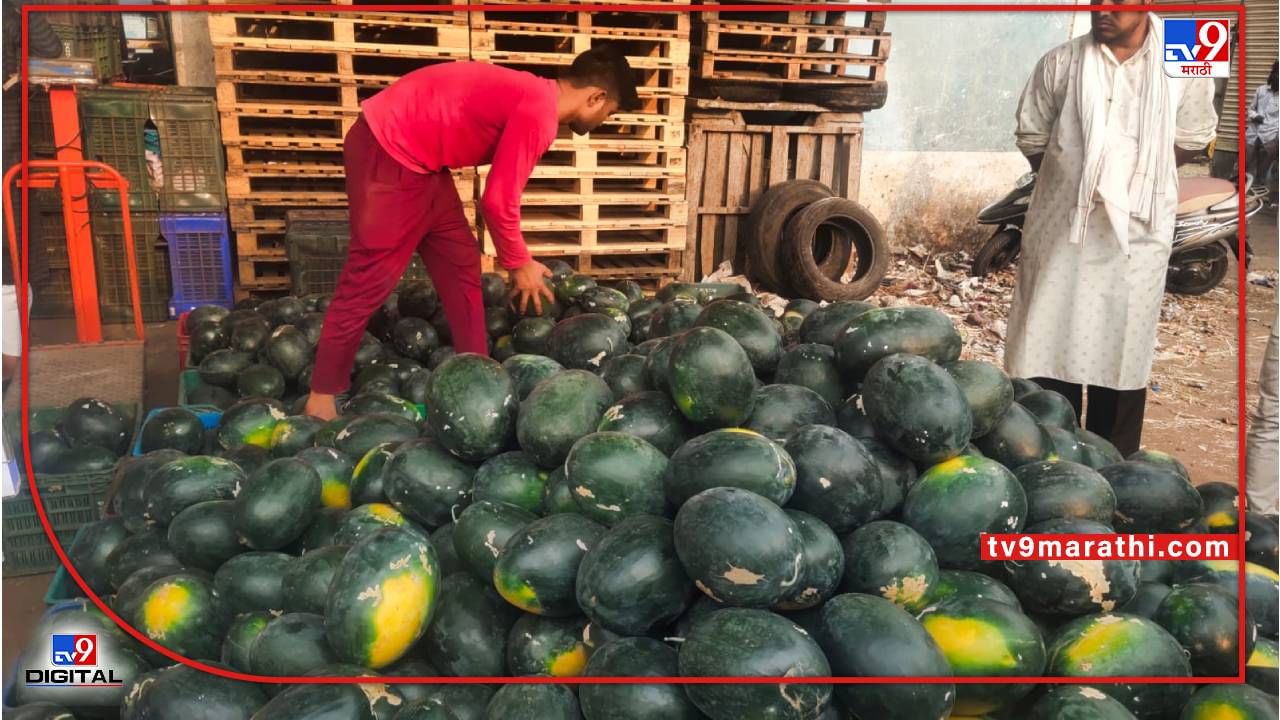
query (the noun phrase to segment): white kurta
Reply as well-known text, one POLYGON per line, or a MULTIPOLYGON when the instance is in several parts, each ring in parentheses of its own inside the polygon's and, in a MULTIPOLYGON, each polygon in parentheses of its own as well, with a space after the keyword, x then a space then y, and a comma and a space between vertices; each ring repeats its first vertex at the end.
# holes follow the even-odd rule
MULTIPOLYGON (((1141 138, 1143 97, 1153 76, 1149 63, 1160 63, 1162 53, 1153 31, 1141 51, 1122 63, 1103 45, 1103 70, 1096 81, 1106 83, 1105 138, 1100 170, 1082 242, 1069 241, 1085 172, 1084 128, 1077 98, 1082 56, 1092 38, 1086 34, 1049 52, 1038 63, 1024 91, 1017 114, 1017 146, 1026 155, 1044 154, 1025 227, 1005 351, 1006 370, 1016 377, 1043 377, 1122 390, 1141 389, 1148 383, 1172 239, 1177 196, 1177 171, 1172 146, 1159 158, 1149 222, 1130 214, 1130 184, 1137 169, 1140 143, 1160 141, 1141 138)), ((1217 119, 1212 103, 1214 87, 1211 79, 1175 80, 1161 76, 1167 84, 1177 113, 1163 141, 1187 149, 1204 148, 1215 134, 1217 119)))

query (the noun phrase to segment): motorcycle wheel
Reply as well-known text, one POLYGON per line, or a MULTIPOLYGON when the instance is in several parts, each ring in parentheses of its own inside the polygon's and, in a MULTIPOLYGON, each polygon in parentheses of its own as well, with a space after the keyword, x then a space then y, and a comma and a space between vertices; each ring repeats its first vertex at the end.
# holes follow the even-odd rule
POLYGON ((1000 271, 1012 265, 1020 254, 1021 240, 1021 234, 1019 230, 1011 228, 1006 228, 997 232, 985 242, 975 255, 971 268, 971 275, 975 277, 983 277, 991 273, 1000 271))
POLYGON ((1171 258, 1167 273, 1166 290, 1175 294, 1188 295, 1202 295, 1219 285, 1228 272, 1229 262, 1226 251, 1219 245, 1215 244, 1181 253, 1171 258))

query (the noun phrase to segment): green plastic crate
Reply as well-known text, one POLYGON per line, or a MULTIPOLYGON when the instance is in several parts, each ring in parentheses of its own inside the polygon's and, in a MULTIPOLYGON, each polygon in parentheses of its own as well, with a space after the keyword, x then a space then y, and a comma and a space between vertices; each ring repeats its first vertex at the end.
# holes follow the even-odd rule
POLYGON ((114 78, 122 74, 122 45, 123 35, 120 27, 109 25, 75 25, 51 24, 52 29, 63 42, 64 56, 91 60, 96 68, 98 79, 103 80, 114 78))
MULTIPOLYGON (((123 220, 119 212, 94 212, 91 217, 94 244, 95 266, 102 317, 105 322, 131 322, 133 316, 123 236, 123 220)), ((169 319, 169 308, 172 292, 166 252, 161 234, 159 216, 157 212, 131 212, 132 232, 143 318, 144 322, 163 322, 169 319)))
MULTIPOLYGON (((150 116, 148 92, 139 89, 104 87, 85 90, 77 93, 85 159, 103 162, 111 166, 128 180, 129 205, 134 212, 159 210, 159 195, 152 187, 146 163, 144 147, 144 131, 150 116)), ((118 210, 120 202, 118 192, 111 190, 90 190, 90 201, 94 210, 118 210)))
MULTIPOLYGON (((86 597, 80 588, 71 577, 65 566, 60 564, 56 570, 45 593, 43 600, 46 606, 56 605, 61 602, 86 597)), ((84 529, 83 526, 76 531, 70 544, 66 546, 67 550, 78 541, 84 529)))
MULTIPOLYGON (((24 476, 23 485, 18 495, 3 499, 3 539, 0 547, 3 551, 2 576, 7 577, 51 572, 60 566, 60 562, 45 534, 35 507, 34 500, 26 490, 25 463, 21 454, 21 422, 19 413, 10 413, 4 417, 5 442, 10 450, 9 457, 15 458, 20 474, 24 476)), ((106 498, 114 473, 114 469, 99 472, 66 474, 42 474, 35 477, 47 515, 54 532, 64 549, 69 547, 78 528, 102 518, 106 498)), ((55 427, 61 418, 64 408, 36 408, 31 411, 30 428, 32 432, 55 427)), ((137 435, 140 408, 133 406, 117 406, 133 429, 130 440, 137 435)))
MULTIPOLYGON (((293 294, 301 296, 311 294, 329 294, 335 291, 340 273, 345 264, 350 237, 347 213, 342 210, 330 210, 314 211, 305 210, 287 212, 285 241, 293 294)), ((402 288, 409 282, 427 280, 427 274, 420 258, 415 253, 398 286, 402 288)))
POLYGON ((159 192, 160 209, 166 212, 222 212, 227 204, 225 178, 224 150, 221 143, 219 117, 213 94, 203 95, 189 91, 184 93, 172 92, 154 92, 150 99, 151 118, 160 135, 160 156, 165 180, 159 192))

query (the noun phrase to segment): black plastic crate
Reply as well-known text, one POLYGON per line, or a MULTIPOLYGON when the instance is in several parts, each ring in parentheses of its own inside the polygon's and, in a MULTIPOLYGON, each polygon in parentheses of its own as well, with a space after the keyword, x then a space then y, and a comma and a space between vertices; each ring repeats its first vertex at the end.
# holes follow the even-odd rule
POLYGON ((212 95, 202 95, 191 91, 185 92, 162 91, 153 93, 150 100, 151 119, 159 133, 160 155, 163 172, 163 182, 160 189, 160 208, 167 212, 220 212, 226 207, 225 166, 216 101, 212 95))
POLYGON ((48 92, 38 86, 33 87, 29 96, 28 111, 28 149, 29 157, 33 159, 51 159, 55 157, 56 151, 53 134, 53 126, 51 106, 48 92))
MULTIPOLYGON (((103 162, 111 166, 127 179, 130 208, 136 212, 157 210, 159 206, 158 194, 153 187, 145 158, 144 137, 147 123, 150 119, 148 93, 140 90, 120 88, 98 88, 80 92, 79 107, 85 159, 103 162)), ((118 210, 120 203, 118 191, 92 190, 89 195, 95 211, 118 210)))
MULTIPOLYGON (((331 293, 336 289, 338 278, 345 263, 349 241, 349 224, 346 212, 341 210, 304 211, 287 212, 285 241, 293 293, 298 295, 331 293)), ((400 286, 413 281, 427 279, 427 274, 420 258, 416 254, 399 282, 400 286)))
POLYGON ((87 59, 93 61, 99 80, 108 80, 122 74, 122 46, 123 36, 121 27, 114 25, 82 25, 50 24, 56 35, 62 40, 65 57, 87 59))
MULTIPOLYGON (((123 243, 123 223, 119 213, 94 212, 92 216, 95 264, 101 315, 104 322, 131 322, 133 317, 125 249, 123 243)), ((140 212, 131 215, 139 289, 143 318, 147 322, 162 322, 169 319, 169 307, 172 291, 167 259, 167 249, 161 234, 158 212, 140 212)))

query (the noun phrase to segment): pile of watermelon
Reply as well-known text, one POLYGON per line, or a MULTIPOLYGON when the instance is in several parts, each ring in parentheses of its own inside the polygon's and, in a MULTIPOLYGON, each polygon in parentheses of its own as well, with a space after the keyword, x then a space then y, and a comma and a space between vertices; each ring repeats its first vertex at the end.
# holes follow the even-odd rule
MULTIPOLYGON (((369 720, 747 719, 1139 718, 1143 720, 1276 717, 1277 533, 1275 518, 1239 512, 1234 487, 1218 482, 1195 486, 1178 460, 1150 449, 1124 459, 1109 442, 1081 428, 1067 400, 987 363, 962 359, 962 335, 945 315, 930 308, 794 301, 776 318, 738 286, 673 284, 649 299, 631 282, 609 288, 556 267, 553 303, 522 313, 508 309, 501 278, 486 276, 483 287, 494 358, 452 353, 431 286, 413 286, 387 305, 371 323, 340 418, 328 423, 300 415, 325 300, 282 299, 228 313, 204 307, 192 314, 192 352, 213 403, 226 408, 217 427, 204 431, 195 412, 179 407, 154 415, 142 429, 142 454, 118 464, 114 516, 88 527, 69 552, 80 573, 132 626, 174 652, 238 670, 268 676, 365 675, 365 685, 244 684, 198 673, 147 650, 83 602, 48 617, 36 637, 79 623, 114 644, 126 686, 69 709, 77 717, 164 718, 355 718, 369 720), (1232 676, 1238 672, 1235 562, 1050 561, 998 564, 980 558, 979 533, 1235 533, 1242 522, 1248 529, 1246 685, 1088 684, 1106 676, 1232 676), (443 685, 393 684, 394 676, 741 676, 802 678, 832 676, 1063 676, 1083 684, 443 685)), ((22 704, 67 699, 19 681, 12 695, 22 704)), ((32 705, 27 718, 55 717, 50 706, 32 705)))
MULTIPOLYGON (((35 472, 42 475, 60 475, 110 472, 120 458, 127 453, 134 428, 133 408, 121 408, 95 398, 79 398, 65 407, 53 410, 56 417, 49 427, 31 432, 29 440, 31 465, 35 472)), ((11 429, 16 433, 19 427, 14 423, 11 429)))

